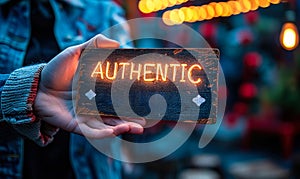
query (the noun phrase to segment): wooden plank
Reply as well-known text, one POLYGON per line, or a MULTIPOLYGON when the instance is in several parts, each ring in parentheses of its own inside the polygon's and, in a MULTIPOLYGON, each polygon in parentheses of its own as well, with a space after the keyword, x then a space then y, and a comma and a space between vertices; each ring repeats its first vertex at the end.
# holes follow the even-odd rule
POLYGON ((80 115, 94 115, 134 117, 145 117, 146 119, 174 121, 180 120, 185 121, 194 121, 198 123, 209 124, 216 122, 218 69, 219 51, 216 49, 194 49, 86 49, 82 54, 78 70, 77 82, 73 85, 73 89, 77 91, 76 96, 76 113, 80 115))

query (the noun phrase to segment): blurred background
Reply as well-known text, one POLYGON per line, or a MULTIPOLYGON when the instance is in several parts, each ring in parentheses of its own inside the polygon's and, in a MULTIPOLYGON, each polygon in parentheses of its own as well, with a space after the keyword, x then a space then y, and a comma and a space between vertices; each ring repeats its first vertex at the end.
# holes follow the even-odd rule
MULTIPOLYGON (((163 17, 161 24, 154 24, 150 22, 147 27, 137 24, 131 28, 131 33, 156 33, 163 32, 163 26, 169 26, 174 29, 182 24, 188 25, 203 36, 210 46, 220 50, 220 63, 224 72, 227 88, 227 102, 225 114, 220 128, 211 142, 205 148, 199 149, 198 144, 204 126, 198 126, 187 142, 172 155, 158 161, 142 164, 124 164, 123 178, 245 178, 300 178, 300 164, 300 80, 300 50, 298 46, 299 36, 298 32, 300 16, 300 2, 295 0, 233 0, 229 1, 219 0, 114 0, 125 9, 127 19, 132 19, 140 17, 163 17)), ((136 48, 143 48, 158 47, 161 48, 173 46, 166 42, 148 39, 133 42, 136 48)), ((184 44, 190 44, 193 38, 189 33, 175 31, 171 35, 184 44)))

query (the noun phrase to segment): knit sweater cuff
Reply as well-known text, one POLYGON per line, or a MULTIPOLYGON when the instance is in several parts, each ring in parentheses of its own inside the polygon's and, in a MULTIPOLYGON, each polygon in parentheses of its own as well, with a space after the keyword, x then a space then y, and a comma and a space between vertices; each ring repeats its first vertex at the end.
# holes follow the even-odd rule
POLYGON ((39 145, 42 146, 46 145, 52 141, 54 134, 59 130, 55 127, 36 118, 33 112, 33 107, 34 101, 36 97, 39 82, 40 74, 45 64, 41 64, 39 65, 29 66, 15 70, 9 77, 6 82, 2 92, 1 99, 1 103, 4 120, 13 126, 16 131, 34 141, 39 145))

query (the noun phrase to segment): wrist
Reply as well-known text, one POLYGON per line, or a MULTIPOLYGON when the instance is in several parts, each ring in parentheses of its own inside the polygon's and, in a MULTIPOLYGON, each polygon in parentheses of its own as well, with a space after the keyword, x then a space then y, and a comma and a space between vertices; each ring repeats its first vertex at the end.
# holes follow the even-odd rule
POLYGON ((35 116, 33 112, 33 106, 36 96, 38 89, 38 85, 41 72, 45 64, 30 66, 18 69, 11 73, 4 86, 1 97, 1 104, 4 117, 6 121, 12 124, 28 123, 33 122, 36 120, 35 116))
POLYGON ((34 104, 37 94, 39 85, 39 81, 42 70, 46 64, 39 64, 18 69, 11 73, 4 86, 1 96, 1 104, 4 120, 16 130, 20 134, 32 140, 40 146, 44 146, 51 142, 55 133, 56 133, 58 129, 43 121, 37 119, 34 113, 34 104))

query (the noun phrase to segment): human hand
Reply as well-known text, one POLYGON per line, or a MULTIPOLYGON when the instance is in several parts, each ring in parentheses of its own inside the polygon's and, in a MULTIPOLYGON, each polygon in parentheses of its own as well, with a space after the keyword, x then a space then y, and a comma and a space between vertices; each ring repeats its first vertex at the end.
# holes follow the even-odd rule
POLYGON ((98 35, 85 43, 67 48, 51 60, 44 68, 41 73, 39 88, 34 104, 34 112, 36 117, 50 124, 63 129, 67 131, 82 134, 89 138, 102 138, 115 136, 124 133, 133 133, 138 134, 143 132, 143 127, 141 126, 146 124, 144 119, 128 119, 124 120, 108 117, 102 117, 100 121, 96 117, 80 116, 74 116, 74 108, 72 100, 72 83, 79 61, 80 56, 83 50, 88 47, 99 48, 118 48, 119 46, 118 42, 108 39, 102 35, 98 35))

